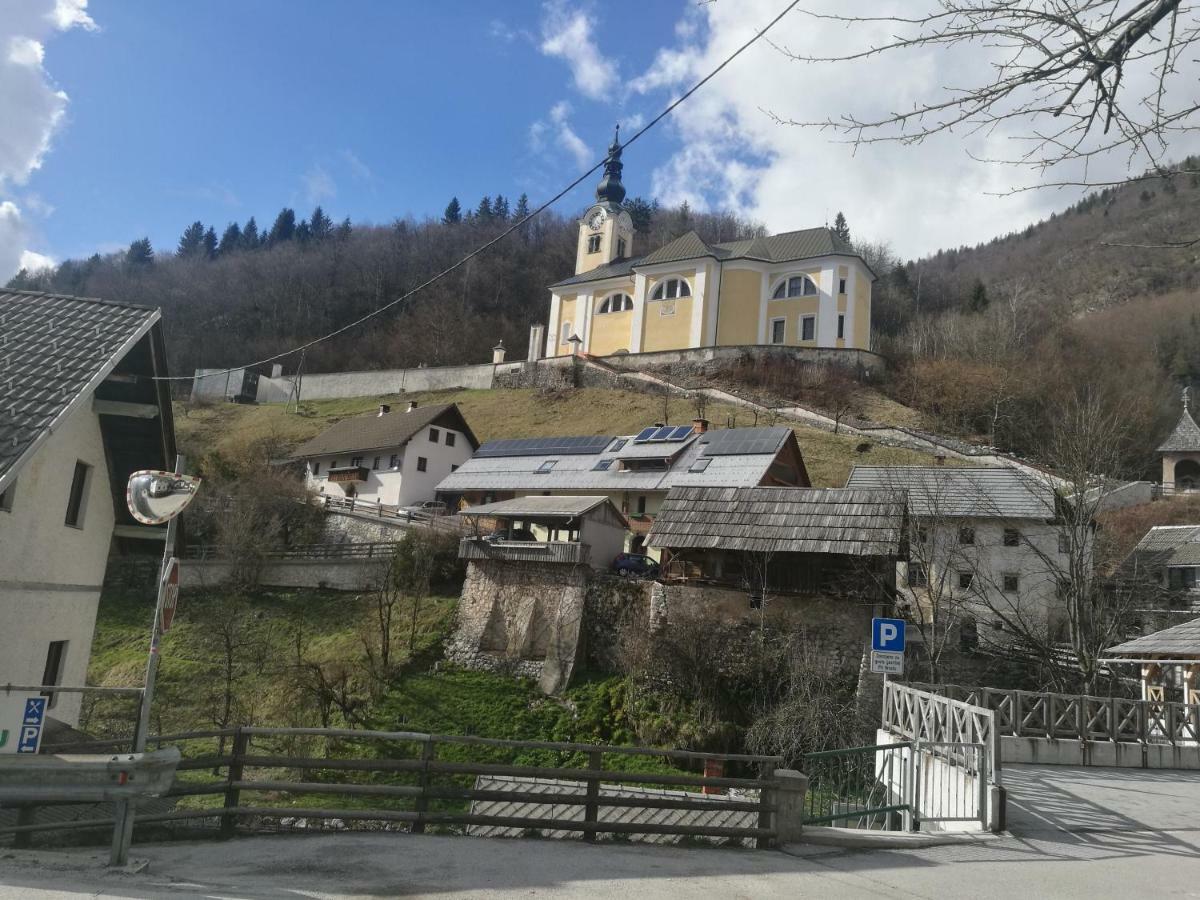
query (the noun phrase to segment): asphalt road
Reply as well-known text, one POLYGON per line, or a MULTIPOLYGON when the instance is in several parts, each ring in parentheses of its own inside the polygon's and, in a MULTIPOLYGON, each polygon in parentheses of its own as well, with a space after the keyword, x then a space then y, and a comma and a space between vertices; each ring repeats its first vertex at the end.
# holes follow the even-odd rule
POLYGON ((1010 792, 1010 835, 974 843, 919 849, 856 850, 802 847, 793 852, 667 848, 649 846, 431 836, 337 834, 248 838, 229 841, 135 845, 134 855, 150 860, 147 870, 135 876, 108 873, 81 854, 0 855, 0 898, 101 897, 143 898, 184 897, 296 900, 300 898, 441 897, 512 898, 538 896, 632 900, 707 898, 995 898, 1098 898, 1116 896, 1200 897, 1200 773, 1011 767, 1003 773, 1010 792))

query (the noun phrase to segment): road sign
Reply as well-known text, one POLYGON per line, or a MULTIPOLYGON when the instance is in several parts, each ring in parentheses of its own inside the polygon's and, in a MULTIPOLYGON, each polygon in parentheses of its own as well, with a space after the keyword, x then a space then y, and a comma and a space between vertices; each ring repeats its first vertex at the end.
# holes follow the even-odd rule
POLYGON ((173 556, 169 562, 163 580, 163 586, 164 590, 161 614, 161 632, 165 633, 170 629, 177 606, 179 590, 179 560, 173 556))
POLYGON ((904 653, 884 651, 871 650, 870 671, 876 674, 893 675, 902 675, 904 671, 904 653))
POLYGON ((877 617, 872 619, 872 629, 871 650, 876 651, 889 652, 903 654, 905 647, 905 623, 904 619, 882 618, 877 617))
POLYGON ((0 754, 27 753, 36 753, 39 747, 46 708, 47 698, 30 694, 6 693, 0 695, 0 754))

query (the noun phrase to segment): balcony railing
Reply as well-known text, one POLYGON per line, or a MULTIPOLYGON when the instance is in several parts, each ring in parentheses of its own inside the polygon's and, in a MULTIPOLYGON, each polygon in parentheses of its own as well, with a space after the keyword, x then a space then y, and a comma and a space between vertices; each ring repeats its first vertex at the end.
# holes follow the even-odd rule
POLYGON ((369 471, 366 467, 360 466, 354 466, 350 467, 341 467, 328 470, 329 481, 333 483, 343 483, 366 482, 369 476, 369 471))
POLYGON ((494 560, 578 565, 587 563, 590 547, 576 542, 489 541, 478 538, 465 538, 460 543, 459 558, 467 560, 494 560))

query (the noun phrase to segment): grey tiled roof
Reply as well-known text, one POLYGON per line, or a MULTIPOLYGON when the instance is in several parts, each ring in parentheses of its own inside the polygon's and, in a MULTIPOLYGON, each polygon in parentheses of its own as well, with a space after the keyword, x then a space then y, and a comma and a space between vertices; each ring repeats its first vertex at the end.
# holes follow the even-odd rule
POLYGON ((582 515, 603 504, 612 502, 604 496, 537 495, 475 506, 460 511, 460 515, 507 516, 552 516, 572 517, 582 515))
POLYGON ((357 451, 378 450, 400 447, 425 428, 443 419, 442 426, 464 432, 475 448, 479 445, 455 404, 444 404, 407 411, 394 411, 381 415, 376 412, 341 420, 298 448, 293 455, 300 459, 357 451))
POLYGON ((777 235, 736 241, 706 244, 693 230, 642 257, 619 261, 584 272, 558 282, 550 287, 557 287, 590 282, 632 273, 635 267, 710 257, 721 260, 734 259, 750 259, 773 263, 795 261, 831 255, 860 256, 850 244, 844 241, 829 228, 822 227, 782 233, 777 235))
POLYGON ((970 468, 931 466, 898 466, 890 467, 854 466, 846 484, 846 488, 902 491, 908 494, 910 512, 915 517, 1034 519, 1049 520, 1057 514, 1056 496, 1051 486, 1015 469, 1006 467, 970 468))
POLYGON ((1186 525, 1182 526, 1158 526, 1152 527, 1133 550, 1130 559, 1144 570, 1154 570, 1174 566, 1200 566, 1200 525, 1186 525))
POLYGON ((1189 657, 1200 654, 1200 617, 1148 635, 1131 640, 1106 649, 1105 653, 1112 655, 1129 656, 1151 655, 1166 658, 1189 657))
POLYGON ((657 514, 647 540, 649 546, 672 549, 722 549, 767 552, 825 553, 876 556, 898 556, 901 550, 905 512, 903 495, 888 491, 801 488, 754 487, 748 488, 672 488, 657 514))
POLYGON ((1162 445, 1158 447, 1157 452, 1163 453, 1170 452, 1179 452, 1200 451, 1200 428, 1192 417, 1186 407, 1181 417, 1171 434, 1162 445))
POLYGON ((0 479, 12 470, 24 452, 52 427, 54 423, 115 367, 130 348, 150 329, 160 316, 156 309, 99 300, 36 292, 0 291, 0 479))
MULTIPOLYGON (((436 486, 438 492, 457 493, 468 491, 568 491, 572 492, 665 491, 676 485, 752 486, 760 483, 767 475, 777 455, 792 434, 791 428, 779 426, 771 429, 720 429, 685 443, 683 451, 674 457, 666 470, 620 471, 617 461, 623 456, 622 451, 614 451, 612 441, 600 453, 558 454, 542 451, 526 456, 474 457, 436 486), (723 455, 708 455, 709 439, 753 431, 755 452, 723 455), (703 455, 708 458, 703 471, 691 472, 692 464, 703 455), (539 469, 548 458, 557 460, 549 471, 539 473, 539 469), (611 460, 608 470, 595 470, 596 463, 611 460)), ((659 443, 660 455, 664 458, 677 451, 679 444, 659 443)), ((632 445, 632 436, 626 436, 626 449, 632 445)))

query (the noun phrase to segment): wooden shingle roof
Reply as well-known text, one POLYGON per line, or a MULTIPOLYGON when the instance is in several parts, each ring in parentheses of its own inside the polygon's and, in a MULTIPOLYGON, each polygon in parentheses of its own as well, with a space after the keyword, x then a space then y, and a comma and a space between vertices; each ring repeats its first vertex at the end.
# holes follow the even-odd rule
POLYGON ((1200 617, 1142 637, 1131 640, 1106 649, 1105 653, 1110 655, 1131 656, 1155 656, 1163 658, 1189 657, 1200 654, 1200 617))
POLYGON ((1181 452, 1200 452, 1200 428, 1190 414, 1189 410, 1185 407, 1180 419, 1169 437, 1157 449, 1158 453, 1181 452))
POLYGON ((751 487, 747 488, 672 488, 656 516, 647 541, 650 546, 671 549, 719 549, 764 552, 820 553, 898 557, 903 550, 905 521, 905 497, 890 491, 831 489, 751 487))

